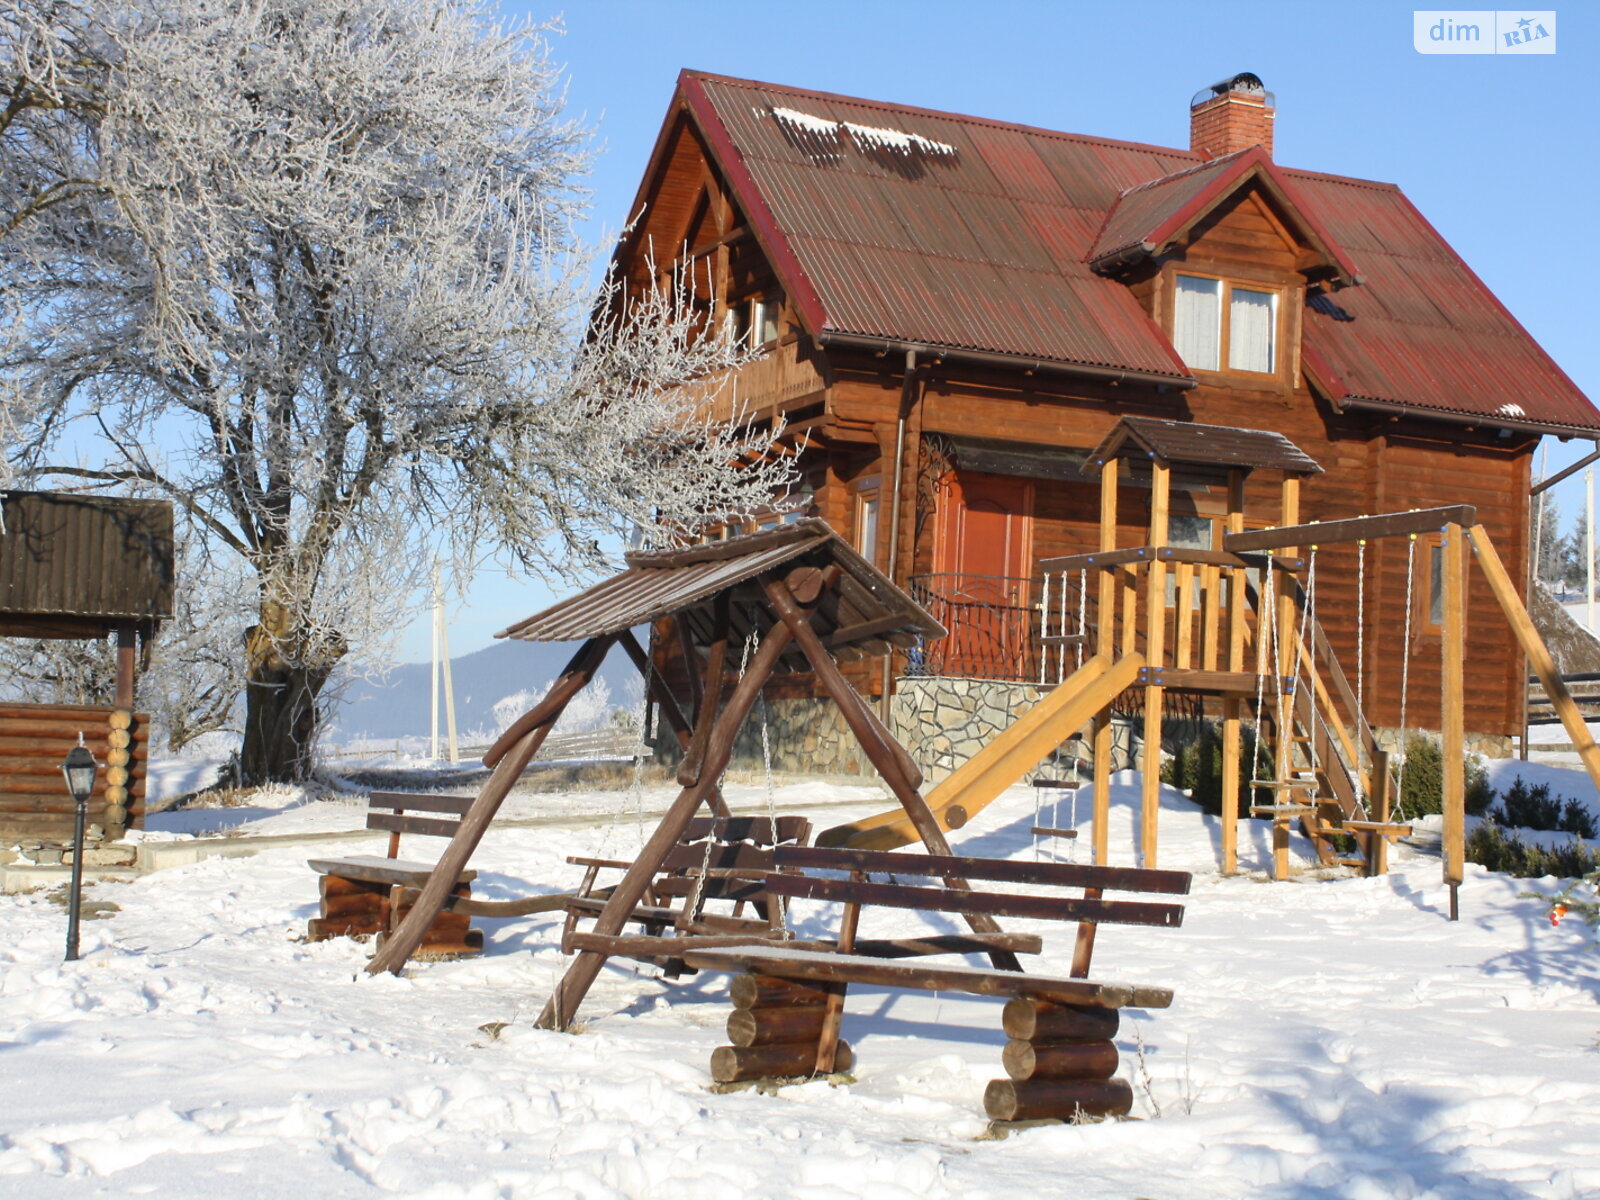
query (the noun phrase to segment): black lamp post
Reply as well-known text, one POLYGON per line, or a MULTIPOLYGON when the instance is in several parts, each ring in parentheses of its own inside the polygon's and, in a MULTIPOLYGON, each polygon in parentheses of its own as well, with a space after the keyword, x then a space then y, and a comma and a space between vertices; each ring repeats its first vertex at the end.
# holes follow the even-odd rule
POLYGON ((100 765, 86 746, 81 732, 79 744, 71 749, 62 765, 62 769, 68 789, 76 804, 74 847, 66 952, 65 959, 71 961, 78 959, 80 904, 87 804, 100 765))

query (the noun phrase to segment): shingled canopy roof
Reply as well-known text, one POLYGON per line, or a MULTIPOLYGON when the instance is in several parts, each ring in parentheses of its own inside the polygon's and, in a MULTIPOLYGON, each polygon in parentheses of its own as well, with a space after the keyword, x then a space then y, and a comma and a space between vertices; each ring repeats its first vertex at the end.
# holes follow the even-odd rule
POLYGON ((1285 437, 1275 432, 1137 417, 1124 417, 1089 454, 1088 462, 1098 467, 1115 457, 1154 460, 1165 466, 1198 466, 1245 470, 1272 469, 1299 476, 1322 473, 1323 468, 1285 437))
MULTIPOLYGON (((573 641, 618 633, 670 615, 683 614, 698 646, 709 645, 713 626, 712 602, 720 593, 732 591, 731 625, 741 646, 753 626, 763 637, 775 620, 757 580, 777 568, 838 566, 842 571, 839 587, 826 595, 811 623, 837 659, 886 654, 890 644, 909 647, 918 638, 942 638, 947 631, 888 578, 859 555, 820 519, 806 519, 771 530, 681 549, 627 554, 625 571, 500 632, 495 636, 531 641, 573 641)), ((809 666, 799 647, 791 647, 779 664, 782 671, 809 671, 809 666)))
POLYGON ((46 492, 9 491, 0 494, 3 505, 3 530, 0 534, 0 635, 73 638, 94 636, 129 623, 150 632, 173 612, 175 572, 173 510, 168 502, 46 492))
MULTIPOLYGON (((824 344, 914 345, 1188 387, 1194 377, 1125 285, 1095 270, 1090 261, 1113 241, 1148 240, 1192 207, 1188 186, 1228 180, 1228 166, 1203 171, 1185 184, 1183 173, 1207 162, 1197 152, 1096 138, 687 71, 679 79, 679 100, 726 180, 808 332, 824 344), (1140 198, 1137 190, 1165 178, 1169 182, 1140 198)), ((1458 421, 1593 437, 1600 428, 1600 414, 1394 185, 1273 166, 1232 180, 1241 188, 1261 179, 1280 188, 1344 274, 1360 270, 1361 285, 1311 296, 1305 311, 1302 360, 1315 385, 1339 406, 1446 416, 1458 421)), ((643 203, 658 166, 646 176, 643 203)))

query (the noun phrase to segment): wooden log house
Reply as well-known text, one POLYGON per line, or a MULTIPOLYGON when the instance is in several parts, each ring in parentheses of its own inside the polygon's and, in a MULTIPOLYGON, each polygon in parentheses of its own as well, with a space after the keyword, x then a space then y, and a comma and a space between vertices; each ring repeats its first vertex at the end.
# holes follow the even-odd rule
POLYGON ((102 840, 112 841, 143 821, 149 724, 147 716, 134 711, 135 675, 139 644, 154 637, 162 620, 172 616, 174 589, 174 522, 170 503, 43 492, 0 492, 0 636, 39 639, 115 639, 116 671, 113 692, 99 705, 26 704, 0 697, 0 839, 68 840, 72 837, 75 809, 59 767, 80 736, 101 765, 89 803, 88 819, 102 840))
MULTIPOLYGON (((1531 457, 1539 437, 1600 438, 1600 414, 1394 185, 1279 166, 1271 155, 1275 99, 1252 74, 1220 82, 1192 99, 1189 149, 1130 143, 684 71, 631 211, 644 213, 617 250, 619 267, 635 286, 658 282, 677 260, 710 321, 725 322, 767 352, 741 372, 729 397, 754 421, 785 420, 784 441, 800 449, 801 487, 775 503, 823 517, 953 631, 944 647, 850 668, 855 686, 880 697, 905 672, 1027 680, 1039 676, 1039 560, 1096 550, 1099 486, 1083 457, 1125 415, 1277 431, 1322 467, 1301 495, 1302 521, 1470 503, 1519 584, 1525 578, 1531 457)), ((1436 537, 1369 545, 1327 548, 1319 598, 1340 661, 1357 663, 1357 607, 1367 615, 1361 646, 1371 723, 1399 725, 1401 658, 1411 655, 1408 726, 1439 728, 1441 556, 1436 537), (1406 597, 1413 604, 1411 646, 1402 645, 1406 597)), ((1481 748, 1504 750, 1521 726, 1523 660, 1481 579, 1468 595, 1465 726, 1481 748)), ((1174 478, 1169 527, 1175 544, 1220 548, 1227 502, 1220 487, 1174 478)), ((1149 476, 1121 478, 1119 545, 1137 545, 1150 516, 1149 476)), ((1246 498, 1251 513, 1275 511, 1269 484, 1246 498)))

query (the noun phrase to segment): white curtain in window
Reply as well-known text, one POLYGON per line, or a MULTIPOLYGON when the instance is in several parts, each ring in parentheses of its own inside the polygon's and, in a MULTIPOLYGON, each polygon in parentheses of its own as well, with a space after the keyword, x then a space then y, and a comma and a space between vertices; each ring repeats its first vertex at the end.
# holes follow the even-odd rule
POLYGON ((1235 287, 1231 291, 1230 316, 1229 365, 1231 370, 1270 373, 1274 371, 1275 294, 1235 287))
POLYGON ((1220 349, 1221 281, 1183 275, 1178 275, 1174 316, 1174 344, 1181 358, 1190 368, 1216 370, 1220 368, 1220 349))

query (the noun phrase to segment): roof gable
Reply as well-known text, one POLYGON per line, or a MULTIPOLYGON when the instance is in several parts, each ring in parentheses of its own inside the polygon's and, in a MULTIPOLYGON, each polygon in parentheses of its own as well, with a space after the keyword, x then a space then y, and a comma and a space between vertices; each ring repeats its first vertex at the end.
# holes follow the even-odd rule
POLYGON ((1249 148, 1154 179, 1123 191, 1109 211, 1097 237, 1085 257, 1097 271, 1111 271, 1139 257, 1162 254, 1232 197, 1248 187, 1264 193, 1276 214, 1301 244, 1313 250, 1320 266, 1343 285, 1360 281, 1354 265, 1336 241, 1306 208, 1288 179, 1259 146, 1249 148))

